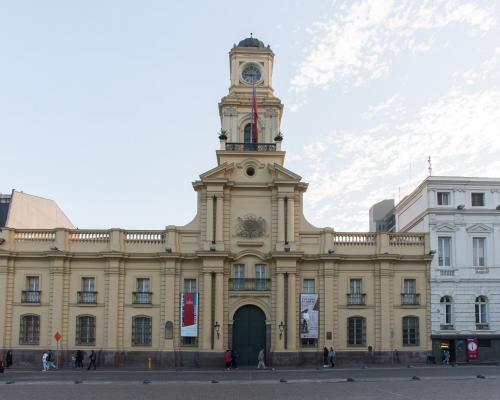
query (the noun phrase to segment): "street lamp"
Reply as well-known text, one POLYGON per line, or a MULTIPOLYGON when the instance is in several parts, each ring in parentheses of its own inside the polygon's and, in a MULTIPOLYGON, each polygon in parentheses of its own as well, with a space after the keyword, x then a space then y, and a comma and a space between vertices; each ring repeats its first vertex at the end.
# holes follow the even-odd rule
POLYGON ((283 321, 282 320, 278 326, 280 334, 279 337, 281 340, 284 331, 285 325, 283 321))
POLYGON ((217 320, 214 325, 214 329, 215 329, 217 335, 217 339, 219 339, 220 335, 220 325, 217 320))

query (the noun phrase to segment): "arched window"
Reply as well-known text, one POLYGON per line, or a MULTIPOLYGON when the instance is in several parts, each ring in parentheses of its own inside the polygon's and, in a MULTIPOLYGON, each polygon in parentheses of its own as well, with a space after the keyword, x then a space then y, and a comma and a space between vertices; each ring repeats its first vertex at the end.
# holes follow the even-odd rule
POLYGON ((165 324, 165 339, 173 339, 173 322, 171 321, 167 321, 165 324))
POLYGON ((348 346, 365 346, 366 342, 366 319, 359 316, 355 316, 348 318, 347 328, 348 346))
POLYGON ((135 316, 132 320, 132 346, 151 346, 152 342, 152 318, 148 316, 135 316))
POLYGON ((95 345, 96 338, 96 317, 91 315, 81 315, 76 317, 76 334, 75 341, 77 345, 95 345))
POLYGON ((253 142, 252 137, 252 124, 249 123, 245 125, 244 130, 244 143, 251 143, 253 142))
POLYGON ((419 318, 415 316, 406 316, 408 317, 403 317, 402 321, 402 325, 403 345, 408 346, 419 346, 419 318))
POLYGON ((26 315, 22 315, 20 320, 20 324, 19 345, 38 345, 40 337, 40 319, 39 315, 28 314, 26 315))
POLYGON ((483 296, 478 296, 475 301, 475 319, 476 325, 481 326, 488 324, 488 301, 487 297, 483 296))
POLYGON ((452 318, 452 301, 451 297, 447 296, 443 296, 440 300, 440 322, 442 326, 451 326, 453 325, 452 318))

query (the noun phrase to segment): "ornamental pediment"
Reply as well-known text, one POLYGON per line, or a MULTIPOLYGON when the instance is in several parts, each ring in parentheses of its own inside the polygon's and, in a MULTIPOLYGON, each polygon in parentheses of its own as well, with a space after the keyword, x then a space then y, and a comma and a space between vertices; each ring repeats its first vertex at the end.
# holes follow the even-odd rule
POLYGON ((467 228, 466 229, 467 232, 472 233, 490 233, 494 230, 488 226, 484 224, 478 223, 480 224, 475 224, 467 228))
POLYGON ((228 179, 233 171, 234 165, 233 163, 225 163, 204 173, 199 176, 203 180, 207 180, 228 179))
POLYGON ((443 223, 436 225, 434 228, 435 231, 440 232, 455 232, 459 229, 454 225, 449 223, 443 223))
POLYGON ((277 182, 278 181, 301 181, 302 177, 289 170, 277 164, 269 164, 268 168, 271 174, 277 182))

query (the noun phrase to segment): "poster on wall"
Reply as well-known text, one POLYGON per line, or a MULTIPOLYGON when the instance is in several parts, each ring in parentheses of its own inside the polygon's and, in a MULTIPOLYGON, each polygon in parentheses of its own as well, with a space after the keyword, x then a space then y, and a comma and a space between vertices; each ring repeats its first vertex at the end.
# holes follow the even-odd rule
POLYGON ((317 293, 312 293, 304 294, 304 293, 300 295, 300 339, 318 339, 319 323, 319 297, 317 293))
POLYGON ((198 294, 194 292, 181 293, 181 337, 198 337, 198 294))
POLYGON ((467 359, 470 361, 478 360, 479 358, 479 353, 478 340, 479 339, 476 338, 472 339, 467 339, 467 359))

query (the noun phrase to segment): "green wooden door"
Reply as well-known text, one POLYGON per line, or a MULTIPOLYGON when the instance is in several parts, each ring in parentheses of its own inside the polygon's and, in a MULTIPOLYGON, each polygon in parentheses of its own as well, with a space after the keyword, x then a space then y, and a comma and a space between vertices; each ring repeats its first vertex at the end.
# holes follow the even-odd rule
POLYGON ((233 348, 239 355, 238 359, 239 365, 253 365, 257 366, 258 360, 257 360, 259 351, 266 348, 266 335, 265 314, 261 309, 255 306, 249 305, 242 307, 235 313, 233 327, 233 348))

